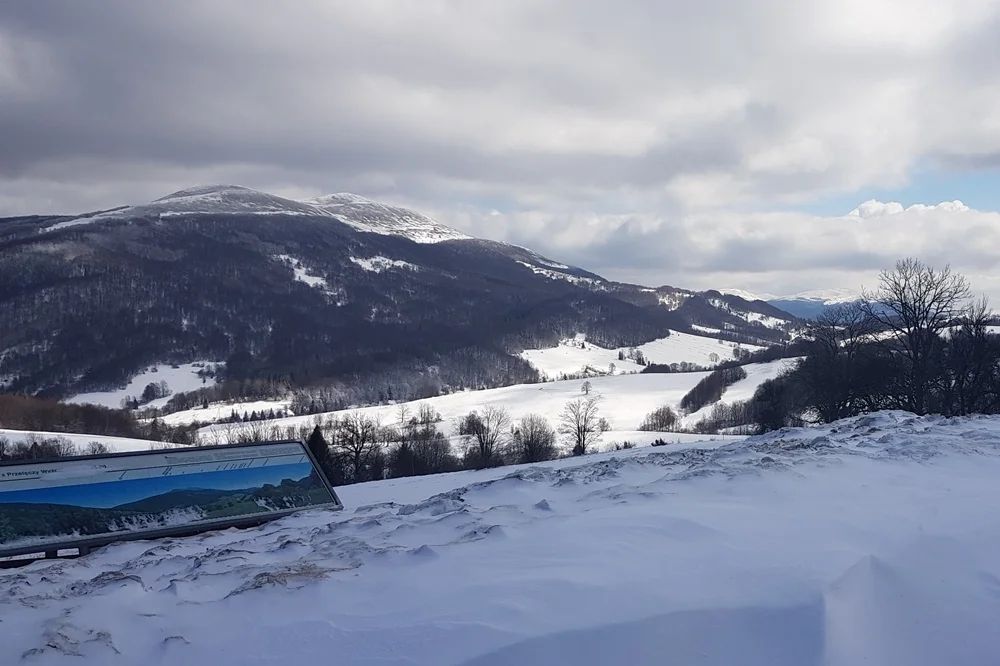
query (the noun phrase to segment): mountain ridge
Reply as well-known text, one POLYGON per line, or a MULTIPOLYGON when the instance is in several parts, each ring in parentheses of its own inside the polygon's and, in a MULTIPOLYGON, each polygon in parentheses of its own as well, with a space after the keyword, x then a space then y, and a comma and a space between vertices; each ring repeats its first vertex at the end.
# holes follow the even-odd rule
POLYGON ((330 383, 364 388, 362 399, 383 399, 401 389, 410 393, 501 385, 540 379, 518 353, 584 332, 594 343, 614 347, 644 344, 674 330, 705 334, 694 325, 735 341, 769 345, 787 340, 796 319, 772 306, 717 293, 619 283, 515 245, 470 237, 419 213, 344 193, 299 202, 236 185, 188 187, 146 204, 75 216, 30 216, 0 219, 0 303, 15 326, 0 332, 0 388, 55 397, 118 386, 145 366, 210 358, 226 359, 225 379, 255 386, 330 383))

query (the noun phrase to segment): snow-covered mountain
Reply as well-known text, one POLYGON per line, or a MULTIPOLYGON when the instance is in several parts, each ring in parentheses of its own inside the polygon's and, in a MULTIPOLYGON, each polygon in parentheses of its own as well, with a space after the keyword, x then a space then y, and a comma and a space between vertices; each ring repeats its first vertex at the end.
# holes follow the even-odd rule
POLYGON ((329 216, 362 232, 400 236, 419 243, 432 243, 448 240, 467 239, 471 237, 414 211, 372 201, 351 193, 339 193, 298 201, 234 185, 206 185, 178 191, 146 204, 125 207, 79 216, 71 216, 41 230, 47 231, 104 221, 191 215, 329 216))
POLYGON ((264 666, 329 660, 359 666, 490 666, 698 664, 704 666, 990 665, 997 663, 1000 610, 1000 537, 995 508, 1000 500, 1000 420, 994 417, 944 419, 889 412, 734 442, 701 442, 592 455, 532 465, 383 481, 339 488, 343 511, 305 511, 258 528, 111 546, 77 560, 41 562, 0 574, 4 663, 264 666))
POLYGON ((853 289, 840 289, 812 290, 789 296, 773 297, 767 300, 773 305, 800 318, 813 318, 821 314, 828 309, 860 300, 862 295, 853 289))
POLYGON ((419 243, 433 243, 448 240, 471 239, 471 237, 421 214, 407 209, 375 202, 350 193, 339 193, 303 200, 302 202, 332 215, 362 232, 402 236, 419 243))
POLYGON ((800 318, 807 319, 813 318, 831 308, 861 300, 861 294, 856 290, 841 288, 812 290, 790 295, 781 296, 764 293, 754 293, 740 288, 728 288, 717 290, 723 294, 739 297, 749 302, 762 301, 770 304, 783 311, 800 318))
POLYGON ((391 373, 392 385, 474 387, 530 381, 539 375, 518 352, 550 346, 579 333, 606 349, 647 344, 674 330, 755 346, 786 341, 792 316, 770 305, 724 294, 622 284, 515 245, 473 238, 419 213, 350 194, 335 194, 298 201, 231 184, 188 188, 144 204, 79 215, 0 219, 0 306, 15 326, 0 327, 0 388, 56 396, 124 390, 141 369, 164 364, 181 365, 206 359, 225 363, 225 380, 257 380, 305 384, 346 377, 384 400, 391 373))

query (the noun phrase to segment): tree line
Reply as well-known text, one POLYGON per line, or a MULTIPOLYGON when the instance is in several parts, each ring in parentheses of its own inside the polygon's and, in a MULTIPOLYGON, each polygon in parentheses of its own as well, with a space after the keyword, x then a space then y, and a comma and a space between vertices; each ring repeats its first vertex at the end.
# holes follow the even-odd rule
POLYGON ((738 428, 750 433, 814 423, 823 423, 880 410, 901 410, 919 415, 936 414, 951 416, 1000 413, 1000 337, 991 330, 998 320, 985 298, 975 299, 966 277, 946 267, 938 269, 910 257, 881 272, 877 288, 863 294, 863 299, 826 312, 809 326, 808 341, 797 346, 801 359, 789 372, 761 384, 750 401, 716 406, 701 429, 738 428))

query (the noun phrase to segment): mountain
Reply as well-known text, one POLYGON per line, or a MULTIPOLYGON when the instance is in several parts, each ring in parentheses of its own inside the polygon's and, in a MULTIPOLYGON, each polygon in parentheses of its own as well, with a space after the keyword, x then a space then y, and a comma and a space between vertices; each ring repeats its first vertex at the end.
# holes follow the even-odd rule
POLYGON ((830 289, 809 291, 790 296, 768 298, 768 302, 772 305, 799 318, 808 319, 815 318, 831 308, 861 300, 861 296, 858 292, 847 289, 830 289))
POLYGON ((742 289, 734 288, 718 290, 723 294, 738 297, 749 302, 761 301, 767 303, 783 312, 802 319, 812 319, 832 308, 861 300, 861 295, 857 291, 843 288, 837 289, 814 290, 786 296, 777 296, 769 294, 756 294, 742 289))
POLYGON ((538 373, 518 355, 523 349, 551 346, 580 332, 595 344, 610 348, 642 344, 679 330, 761 345, 785 341, 795 318, 773 306, 718 292, 695 292, 668 286, 654 288, 618 283, 517 246, 470 237, 418 213, 344 193, 297 201, 233 185, 187 188, 146 204, 68 216, 30 216, 0 219, 0 304, 8 324, 0 328, 0 389, 54 397, 115 389, 152 364, 204 361, 224 363, 224 381, 239 383, 238 397, 270 395, 279 387, 317 385, 353 387, 344 400, 382 400, 431 394, 446 388, 477 388, 538 380, 538 373))

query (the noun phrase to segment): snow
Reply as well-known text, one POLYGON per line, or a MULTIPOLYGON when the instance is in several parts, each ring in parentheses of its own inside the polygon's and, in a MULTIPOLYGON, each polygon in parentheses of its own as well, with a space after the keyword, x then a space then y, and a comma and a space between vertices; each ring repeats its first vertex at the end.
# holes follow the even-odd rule
POLYGON ((53 439, 57 438, 66 440, 77 447, 80 453, 92 442, 98 442, 106 445, 113 452, 148 451, 155 447, 171 446, 156 441, 98 435, 70 433, 0 429, 0 438, 6 439, 12 444, 42 439, 53 439))
POLYGON ((781 328, 787 325, 790 321, 753 311, 745 311, 733 306, 724 300, 716 298, 707 299, 713 306, 730 313, 740 318, 749 323, 757 322, 766 327, 771 328, 781 328))
POLYGON ((175 412, 161 416, 159 420, 167 425, 174 426, 188 425, 196 422, 207 423, 217 422, 230 417, 234 409, 240 416, 244 413, 261 412, 269 413, 272 409, 276 412, 288 410, 291 400, 261 400, 236 403, 210 403, 207 409, 201 407, 175 412))
POLYGON ((596 284, 601 281, 593 278, 579 276, 545 268, 540 267, 524 261, 517 261, 517 263, 529 269, 537 274, 553 280, 562 280, 577 284, 596 284))
POLYGON ((748 377, 733 384, 726 389, 718 403, 713 403, 685 416, 681 420, 682 425, 686 427, 692 427, 701 420, 710 415, 715 404, 730 404, 751 399, 759 386, 768 380, 774 379, 785 372, 793 369, 800 359, 796 358, 788 358, 764 363, 750 364, 742 366, 748 377))
POLYGON ((710 336, 717 334, 722 332, 721 329, 714 328, 697 325, 692 324, 691 327, 694 330, 699 332, 708 334, 710 336))
POLYGON ((749 302, 758 301, 767 301, 775 297, 768 294, 758 294, 745 290, 737 288, 717 289, 720 294, 735 296, 743 299, 749 302))
MULTIPOLYGON (((605 433, 603 442, 623 439, 616 431, 634 433, 649 411, 668 403, 676 410, 682 396, 708 373, 634 374, 591 378, 591 395, 601 395, 600 414, 610 421, 612 432, 605 433)), ((486 404, 505 407, 515 420, 529 413, 537 413, 547 418, 553 426, 557 425, 559 416, 568 401, 583 397, 582 388, 584 379, 519 385, 478 391, 466 391, 408 403, 411 413, 416 413, 419 405, 428 404, 440 413, 443 419, 442 430, 451 434, 456 422, 470 411, 481 410, 486 404)), ((398 422, 399 405, 358 408, 360 413, 379 417, 385 425, 398 422)), ((317 414, 271 420, 268 424, 284 428, 310 426, 316 422, 317 414)), ((198 432, 210 442, 220 433, 226 434, 239 428, 239 424, 219 424, 203 428, 198 432)), ((333 412, 317 416, 323 419, 343 412, 333 412)))
MULTIPOLYGON (((586 343, 586 349, 581 349, 578 341, 563 340, 557 347, 547 349, 527 350, 520 354, 545 377, 551 378, 580 372, 584 367, 588 366, 606 373, 610 364, 615 363, 618 373, 642 371, 642 367, 631 361, 618 361, 618 349, 613 350, 586 343)), ((707 367, 715 366, 718 362, 733 359, 733 350, 737 344, 727 341, 675 331, 671 331, 670 336, 635 347, 642 352, 648 362, 667 365, 686 361, 707 367), (718 360, 712 361, 712 354, 718 354, 718 360)), ((745 349, 752 351, 762 348, 752 345, 740 345, 745 349)))
POLYGON ((671 310, 677 310, 690 296, 690 294, 679 292, 664 294, 657 294, 657 297, 660 304, 671 310))
POLYGON ((367 259, 350 257, 350 261, 359 266, 366 271, 378 273, 393 268, 401 268, 415 271, 419 271, 419 267, 411 263, 405 261, 392 259, 379 255, 367 259))
POLYGON ((339 220, 361 232, 401 236, 418 243, 434 243, 452 240, 470 239, 471 237, 414 211, 394 206, 378 203, 350 193, 339 193, 304 200, 300 202, 326 214, 334 216, 339 220))
POLYGON ((340 488, 343 512, 309 511, 254 529, 112 546, 75 561, 43 562, 0 574, 0 616, 4 629, 4 657, 44 664, 142 663, 163 666, 198 664, 257 666, 328 661, 363 666, 489 666, 698 664, 702 666, 810 666, 996 664, 996 627, 1000 617, 1000 532, 995 507, 1000 498, 1000 420, 988 417, 949 420, 885 413, 810 430, 786 431, 737 443, 634 450, 532 466, 389 481, 340 488))
POLYGON ((153 218, 200 214, 225 215, 282 215, 315 216, 327 214, 312 206, 266 193, 234 185, 206 185, 179 191, 143 205, 123 207, 100 213, 61 222, 40 230, 46 232, 69 227, 116 219, 153 218))
POLYGON ((861 294, 853 289, 832 289, 812 290, 788 296, 772 297, 772 300, 789 301, 802 301, 819 302, 825 305, 829 306, 854 302, 861 299, 861 294))
POLYGON ((325 291, 329 291, 329 286, 324 277, 310 275, 308 271, 303 265, 301 260, 286 254, 275 255, 276 259, 288 264, 292 267, 295 281, 301 282, 315 288, 325 291))
MULTIPOLYGON (((213 377, 204 380, 196 374, 208 366, 223 364, 218 362, 206 361, 197 361, 192 363, 180 364, 175 369, 172 365, 160 364, 146 369, 133 378, 126 387, 114 391, 86 393, 76 395, 65 400, 65 402, 76 404, 92 404, 116 409, 120 408, 124 399, 128 397, 139 398, 147 384, 165 381, 172 394, 192 391, 215 384, 213 377)), ((145 407, 163 407, 171 397, 167 396, 148 403, 145 407)))

